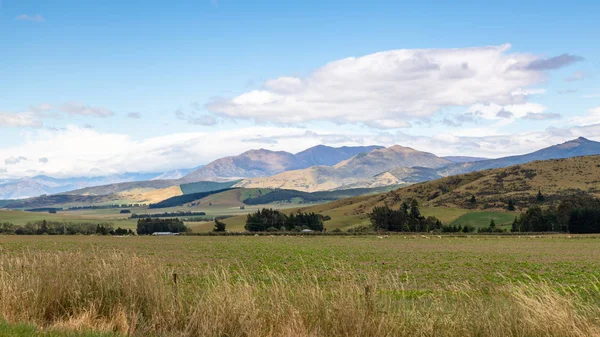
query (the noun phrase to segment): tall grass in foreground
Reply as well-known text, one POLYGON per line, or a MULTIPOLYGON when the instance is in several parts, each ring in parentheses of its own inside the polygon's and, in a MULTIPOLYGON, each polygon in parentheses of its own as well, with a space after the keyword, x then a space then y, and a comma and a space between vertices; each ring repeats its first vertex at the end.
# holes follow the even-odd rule
POLYGON ((598 293, 600 282, 593 280, 587 290, 554 287, 546 283, 505 285, 497 288, 484 288, 461 284, 427 292, 407 289, 397 276, 382 276, 374 271, 365 273, 342 267, 315 275, 309 267, 293 275, 280 272, 233 271, 217 267, 210 270, 188 267, 174 282, 173 271, 163 264, 150 259, 114 253, 108 254, 60 253, 13 256, 0 255, 0 320, 14 323, 27 322, 50 329, 111 331, 140 336, 419 336, 600 336, 600 301, 598 293))

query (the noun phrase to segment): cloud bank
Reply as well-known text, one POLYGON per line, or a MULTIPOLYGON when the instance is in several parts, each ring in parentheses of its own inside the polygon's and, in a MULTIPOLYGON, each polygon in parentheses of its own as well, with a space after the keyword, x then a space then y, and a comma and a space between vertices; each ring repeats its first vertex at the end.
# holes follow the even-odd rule
MULTIPOLYGON (((430 117, 443 108, 482 105, 515 106, 526 103, 529 95, 544 93, 543 89, 530 88, 544 81, 547 76, 546 71, 564 67, 582 59, 577 56, 566 54, 550 58, 540 58, 529 54, 509 53, 510 45, 505 45, 473 48, 392 50, 359 57, 352 57, 332 62, 318 69, 305 78, 293 77, 281 77, 267 80, 261 90, 253 90, 232 98, 216 98, 205 105, 209 111, 229 117, 281 124, 291 124, 327 120, 336 123, 358 123, 381 129, 408 128, 412 120, 430 117)), ((527 111, 519 114, 524 116, 537 111, 527 111)))

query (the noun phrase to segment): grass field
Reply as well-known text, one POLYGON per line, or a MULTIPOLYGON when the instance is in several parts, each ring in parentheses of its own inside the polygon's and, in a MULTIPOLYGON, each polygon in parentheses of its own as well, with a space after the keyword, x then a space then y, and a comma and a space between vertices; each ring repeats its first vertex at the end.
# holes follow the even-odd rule
POLYGON ((509 229, 511 224, 514 219, 520 213, 516 212, 494 212, 478 211, 476 212, 469 212, 462 215, 451 222, 450 225, 463 226, 468 225, 476 227, 487 227, 492 219, 494 220, 495 224, 501 228, 509 229))
MULTIPOLYGON (((0 324, 0 332, 23 330, 9 335, 30 336, 34 325, 41 332, 92 329, 99 332, 115 332, 137 336, 534 336, 597 336, 600 331, 600 299, 597 294, 600 274, 600 237, 554 236, 537 237, 475 236, 470 237, 436 236, 430 237, 396 235, 381 239, 375 236, 355 237, 193 237, 0 236, 0 319, 11 324, 0 324), (177 274, 177 287, 173 281, 173 274, 177 274)), ((65 336, 57 332, 47 336, 65 336)))

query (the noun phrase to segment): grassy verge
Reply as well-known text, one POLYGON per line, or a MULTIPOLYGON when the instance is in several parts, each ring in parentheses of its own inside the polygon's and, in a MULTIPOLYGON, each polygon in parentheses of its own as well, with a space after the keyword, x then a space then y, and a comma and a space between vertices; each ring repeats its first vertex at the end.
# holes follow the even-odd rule
POLYGON ((5 337, 119 337, 123 335, 116 333, 105 333, 89 331, 85 332, 50 330, 43 330, 29 324, 10 324, 0 321, 0 336, 5 337))

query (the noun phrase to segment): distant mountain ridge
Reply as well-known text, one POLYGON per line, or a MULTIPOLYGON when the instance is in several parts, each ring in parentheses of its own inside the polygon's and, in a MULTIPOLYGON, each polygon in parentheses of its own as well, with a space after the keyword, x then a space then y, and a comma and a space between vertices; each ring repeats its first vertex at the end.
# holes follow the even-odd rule
POLYGON ((55 178, 42 175, 17 179, 5 179, 0 185, 0 199, 17 199, 34 197, 46 194, 55 194, 87 187, 124 182, 141 181, 151 180, 162 173, 125 173, 115 175, 96 177, 55 178))
POLYGON ((308 165, 307 167, 314 166, 333 166, 360 153, 367 153, 377 149, 385 148, 382 146, 365 146, 349 147, 345 146, 336 148, 323 145, 317 145, 301 152, 295 154, 297 158, 298 158, 308 165))
POLYGON ((476 157, 468 157, 452 156, 444 158, 410 148, 397 145, 381 149, 376 149, 366 154, 360 154, 339 163, 332 167, 322 167, 316 166, 301 170, 289 171, 269 177, 251 179, 247 179, 234 186, 249 188, 271 188, 294 189, 307 192, 321 191, 344 188, 370 188, 394 185, 404 185, 432 180, 448 176, 495 168, 499 168, 526 163, 537 160, 557 159, 600 154, 600 143, 581 137, 576 139, 542 149, 528 154, 492 159, 487 159, 476 157), (475 160, 466 162, 463 160, 475 160))
MULTIPOLYGON (((441 158, 431 153, 419 151, 412 148, 396 145, 386 148, 378 148, 366 153, 360 153, 331 167, 327 166, 314 166, 300 170, 287 171, 270 177, 247 179, 235 185, 236 187, 255 188, 270 188, 293 189, 306 192, 322 191, 343 188, 369 188, 401 184, 406 184, 406 182, 389 175, 380 177, 380 179, 371 179, 375 176, 399 167, 419 167, 433 169, 442 167, 452 163, 448 160, 441 158)), ((415 169, 412 173, 419 171, 415 169)))
POLYGON ((442 176, 447 176, 466 173, 488 169, 501 168, 525 163, 537 160, 543 160, 569 158, 579 156, 597 155, 600 154, 600 142, 592 141, 583 137, 580 137, 561 144, 550 146, 534 152, 522 155, 505 157, 501 158, 484 160, 472 162, 452 164, 437 171, 442 176))
POLYGON ((319 145, 305 150, 296 154, 283 151, 273 151, 265 149, 251 150, 243 153, 237 156, 231 156, 218 159, 196 170, 181 178, 181 182, 186 183, 201 181, 220 181, 244 178, 252 178, 269 176, 288 171, 307 168, 316 165, 321 165, 330 166, 336 164, 341 161, 348 159, 360 153, 368 152, 382 147, 376 146, 340 147, 339 148, 319 145))

